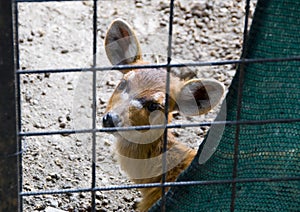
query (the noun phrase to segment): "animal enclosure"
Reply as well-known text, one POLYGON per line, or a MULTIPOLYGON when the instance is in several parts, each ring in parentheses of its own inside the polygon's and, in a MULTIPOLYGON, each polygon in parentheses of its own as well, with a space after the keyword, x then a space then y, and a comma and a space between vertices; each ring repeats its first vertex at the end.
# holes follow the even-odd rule
MULTIPOLYGON (((283 19, 269 26, 269 16, 264 17, 261 22, 257 21, 248 37, 248 32, 256 2, 246 1, 215 2, 193 1, 189 4, 184 1, 75 1, 18 0, 3 8, 5 13, 12 6, 14 14, 4 16, 1 10, 1 18, 10 18, 13 28, 10 35, 10 40, 15 42, 1 43, 15 53, 1 55, 1 60, 8 64, 3 70, 14 70, 15 76, 1 78, 1 90, 9 90, 8 95, 15 95, 11 88, 11 81, 16 80, 16 102, 7 101, 5 94, 1 98, 9 105, 2 105, 2 111, 8 111, 16 116, 6 128, 11 129, 16 125, 18 129, 1 132, 2 168, 1 173, 20 186, 11 192, 19 199, 18 205, 11 204, 11 210, 30 211, 44 211, 55 209, 66 211, 120 211, 135 210, 141 196, 136 188, 157 187, 172 187, 152 210, 180 210, 180 206, 185 207, 184 202, 172 205, 178 194, 188 205, 189 199, 196 199, 198 192, 193 192, 184 196, 184 192, 189 193, 188 188, 207 188, 207 205, 212 204, 220 208, 233 210, 241 208, 240 197, 249 191, 249 199, 254 199, 255 193, 250 190, 259 187, 269 189, 271 200, 283 195, 279 187, 284 188, 294 198, 289 198, 290 209, 294 209, 299 203, 299 192, 296 187, 299 182, 299 168, 291 163, 299 160, 299 143, 283 142, 281 146, 276 141, 285 139, 296 140, 299 135, 299 104, 295 103, 292 108, 288 104, 290 99, 297 99, 299 95, 299 48, 293 47, 299 45, 299 38, 295 35, 299 27, 299 21, 294 23, 293 42, 273 54, 271 49, 279 45, 281 37, 286 43, 287 35, 282 32, 259 34, 269 45, 258 53, 251 49, 260 44, 254 35, 263 27, 269 28, 285 27, 283 19), (112 129, 106 129, 101 126, 102 117, 109 98, 121 78, 121 74, 117 70, 129 69, 162 68, 183 79, 198 78, 213 78, 230 88, 225 102, 212 112, 195 118, 191 117, 185 118, 174 112, 174 122, 166 126, 147 126, 112 129), (200 144, 200 150, 191 168, 176 182, 166 182, 147 184, 132 184, 124 173, 119 170, 113 150, 114 142, 113 138, 107 131, 134 131, 152 128, 163 127, 178 139, 197 151, 200 144), (116 18, 122 18, 133 25, 144 51, 143 57, 152 62, 148 65, 132 66, 110 66, 104 52, 103 40, 110 23, 116 18), (230 170, 228 175, 209 176, 210 173, 220 173, 211 168, 218 167, 210 157, 219 157, 221 166, 224 158, 232 163, 232 167, 218 170, 230 170), (273 144, 269 143, 262 147, 260 142, 254 143, 256 148, 248 147, 243 141, 251 136, 256 142, 260 139, 267 140, 268 135, 272 135, 276 144, 272 152, 264 150, 273 144), (274 155, 274 165, 264 166, 267 174, 246 175, 249 170, 262 170, 257 168, 274 155), (3 172, 7 160, 13 160, 17 169, 14 173, 3 172), (208 155, 199 154, 211 138, 222 141, 207 149, 208 155), (2 146, 8 134, 10 140, 17 138, 19 144, 12 144, 11 149, 2 146), (276 90, 277 86, 281 86, 279 90, 290 88, 291 92, 286 92, 286 101, 280 101, 281 94, 276 90), (214 198, 221 198, 222 194, 228 194, 229 197, 219 204, 214 204, 214 198), (200 178, 187 174, 192 170, 201 173, 209 173, 200 178), (276 170, 284 171, 283 167, 293 171, 278 176, 276 170), (283 66, 287 70, 285 83, 281 82, 283 66), (263 75, 274 67, 281 67, 269 75, 263 75), (274 102, 258 98, 267 94, 274 102), (257 87, 257 96, 252 94, 253 82, 257 87), (231 86, 231 82, 237 67, 239 72, 231 86), (16 114, 7 108, 15 108, 14 103, 18 109, 16 114), (196 163, 203 165, 204 169, 194 168, 196 163), (259 81, 262 77, 266 85, 261 87, 259 81), (254 66, 263 72, 252 71, 254 66), (265 64, 273 64, 268 70, 265 64), (248 39, 253 45, 246 46, 248 39), (251 85, 248 80, 254 78, 251 85), (9 60, 9 55, 15 59, 9 60), (260 104, 265 106, 262 110, 260 104)), ((264 9, 268 9, 266 15, 278 10, 271 6, 279 2, 260 3, 258 17, 264 9)), ((299 5, 289 6, 291 21, 299 5)), ((1 33, 11 27, 8 22, 7 28, 1 28, 1 33)), ((191 207, 199 208, 196 200, 191 207)), ((15 202, 13 198, 4 202, 15 202)), ((5 181, 1 181, 1 186, 5 185, 5 181)), ((288 207, 284 204, 281 209, 288 207)))

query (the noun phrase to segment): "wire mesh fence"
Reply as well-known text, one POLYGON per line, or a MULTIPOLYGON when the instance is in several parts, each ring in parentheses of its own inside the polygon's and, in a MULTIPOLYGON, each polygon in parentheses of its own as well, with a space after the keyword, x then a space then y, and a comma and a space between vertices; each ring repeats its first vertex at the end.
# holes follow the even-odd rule
MULTIPOLYGON (((105 1, 91 1, 93 5, 92 28, 92 62, 91 67, 63 69, 43 69, 23 70, 20 66, 18 27, 18 4, 36 2, 50 2, 39 0, 18 0, 13 3, 14 8, 15 30, 13 36, 15 40, 16 49, 15 72, 16 73, 17 99, 16 103, 18 109, 17 113, 18 127, 16 135, 18 138, 18 146, 19 170, 19 192, 18 190, 19 202, 18 209, 23 212, 23 199, 29 196, 35 196, 65 194, 76 193, 91 193, 90 210, 96 212, 96 191, 109 191, 139 188, 147 188, 162 187, 161 211, 167 211, 166 204, 167 199, 165 192, 167 187, 197 186, 202 185, 231 184, 232 194, 230 209, 234 212, 237 194, 237 189, 236 185, 240 183, 294 181, 300 181, 299 176, 294 176, 250 178, 238 178, 238 161, 240 133, 240 127, 244 126, 253 125, 257 126, 278 123, 296 123, 300 121, 300 118, 278 118, 259 120, 241 120, 244 76, 244 69, 248 64, 261 63, 291 62, 300 60, 300 55, 295 55, 288 57, 273 57, 252 59, 244 58, 244 56, 248 50, 246 45, 248 38, 248 25, 250 5, 250 1, 246 0, 243 38, 242 57, 238 60, 205 61, 201 62, 176 63, 172 62, 173 40, 174 4, 174 0, 171 0, 169 5, 168 26, 168 46, 167 50, 166 63, 162 64, 136 65, 102 66, 97 66, 97 54, 98 50, 97 37, 97 33, 98 24, 97 20, 99 4, 108 3, 105 1), (172 124, 130 127, 99 128, 97 125, 97 80, 99 80, 99 72, 108 72, 112 70, 162 68, 167 70, 166 92, 170 89, 170 74, 173 68, 191 67, 220 66, 223 65, 238 65, 240 71, 239 78, 236 120, 219 120, 206 122, 182 124, 172 124), (106 132, 161 129, 165 129, 163 152, 167 152, 167 133, 169 129, 208 126, 220 126, 236 126, 234 146, 232 178, 219 180, 197 181, 173 182, 166 182, 165 171, 163 171, 162 182, 146 184, 129 184, 98 186, 97 179, 97 134, 106 132), (24 74, 71 73, 82 72, 83 68, 85 73, 91 73, 91 79, 92 88, 91 99, 91 128, 63 130, 23 131, 22 120, 22 111, 24 107, 22 103, 20 82, 24 74), (40 136, 59 135, 67 135, 87 134, 91 135, 91 143, 90 147, 92 153, 90 163, 90 186, 83 188, 70 188, 47 190, 42 189, 37 191, 24 191, 24 185, 22 161, 22 154, 24 146, 22 143, 24 138, 40 136)), ((166 159, 162 157, 163 170, 165 170, 166 159)), ((168 117, 168 104, 166 104, 165 117, 168 117)), ((169 95, 166 95, 167 100, 169 95)))

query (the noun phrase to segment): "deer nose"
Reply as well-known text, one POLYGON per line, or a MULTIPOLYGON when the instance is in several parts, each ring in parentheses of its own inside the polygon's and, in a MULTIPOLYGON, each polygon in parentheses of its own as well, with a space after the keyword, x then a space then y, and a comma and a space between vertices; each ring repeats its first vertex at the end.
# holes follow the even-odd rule
POLYGON ((119 115, 115 113, 111 112, 108 112, 102 119, 103 127, 118 127, 120 125, 121 121, 121 119, 119 115))

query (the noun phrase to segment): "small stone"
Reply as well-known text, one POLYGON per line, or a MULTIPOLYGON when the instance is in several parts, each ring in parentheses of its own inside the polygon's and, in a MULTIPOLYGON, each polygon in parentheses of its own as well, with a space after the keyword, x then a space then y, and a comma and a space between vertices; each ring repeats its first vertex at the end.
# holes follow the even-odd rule
MULTIPOLYGON (((72 185, 70 184, 65 184, 61 187, 64 189, 68 189, 72 188, 72 185)), ((67 195, 71 196, 74 194, 70 193, 67 193, 67 195)))
MULTIPOLYGON (((58 205, 57 206, 49 207, 45 208, 45 212, 66 212, 66 211, 55 208, 56 207, 58 207, 58 205)), ((57 204, 59 203, 57 202, 56 200, 57 204)), ((51 205, 51 202, 50 203, 51 205)))
POLYGON ((56 158, 58 159, 55 159, 54 163, 61 168, 63 168, 63 164, 60 159, 56 158))
POLYGON ((127 202, 132 202, 134 199, 135 198, 131 195, 126 195, 128 196, 123 196, 124 201, 127 202))
POLYGON ((58 201, 54 199, 50 199, 49 202, 50 206, 54 207, 58 207, 58 201))
POLYGON ((143 3, 142 2, 138 2, 135 4, 137 8, 142 8, 143 7, 143 3))
POLYGON ((57 180, 60 178, 58 174, 56 173, 50 173, 49 176, 51 176, 52 179, 56 179, 57 180))
POLYGON ((60 129, 61 128, 65 128, 66 127, 66 123, 63 122, 59 124, 60 129))
POLYGON ((77 157, 78 156, 71 154, 73 155, 70 155, 68 156, 69 160, 74 161, 77 157))
POLYGON ((40 28, 37 32, 39 37, 43 37, 45 35, 45 31, 44 31, 41 29, 40 28))
POLYGON ((226 73, 231 77, 235 76, 236 71, 234 70, 230 70, 226 73))
POLYGON ((179 7, 186 12, 190 12, 191 8, 191 3, 189 1, 183 0, 178 0, 179 7))
POLYGON ((52 181, 52 180, 51 176, 47 176, 46 179, 46 181, 52 181))
POLYGON ((98 200, 102 200, 108 198, 106 196, 99 191, 96 191, 95 196, 96 194, 96 199, 98 200))
POLYGON ((159 10, 164 10, 169 9, 169 4, 167 2, 163 1, 162 0, 159 4, 159 10))
POLYGON ((160 24, 160 26, 164 27, 168 25, 168 22, 167 21, 161 20, 159 24, 160 24))
POLYGON ((99 98, 99 103, 102 105, 106 103, 106 102, 103 98, 99 98))
POLYGON ((105 140, 104 143, 105 146, 111 146, 111 143, 109 141, 105 140))
POLYGON ((204 1, 200 1, 198 2, 193 5, 192 6, 191 8, 192 14, 197 16, 199 17, 203 16, 201 14, 201 11, 204 11, 206 8, 206 2, 204 1))
POLYGON ((99 156, 97 159, 98 162, 101 162, 105 160, 105 157, 103 156, 99 156))
POLYGON ((71 121, 71 115, 69 114, 66 115, 66 120, 69 121, 71 121))
POLYGON ((111 86, 115 86, 116 84, 114 81, 110 80, 106 82, 106 85, 111 86))
POLYGON ((201 128, 197 128, 195 131, 195 132, 197 135, 198 136, 203 136, 204 134, 203 130, 201 128))
POLYGON ((58 117, 58 121, 59 123, 63 122, 64 118, 61 116, 58 117))
POLYGON ((33 179, 39 181, 40 179, 41 178, 37 175, 35 175, 34 174, 33 179))
POLYGON ((33 209, 38 210, 44 210, 46 207, 47 206, 43 203, 36 203, 35 206, 35 208, 33 209))
POLYGON ((31 36, 27 38, 28 43, 29 42, 32 42, 33 41, 33 37, 31 36))
POLYGON ((45 73, 44 76, 45 78, 49 78, 50 77, 50 73, 45 73))
POLYGON ((80 198, 84 198, 88 195, 87 194, 83 192, 84 193, 80 193, 79 196, 80 198))
POLYGON ((101 206, 106 206, 110 204, 110 200, 106 199, 103 199, 101 203, 103 205, 101 206))
POLYGON ((66 49, 62 49, 64 50, 61 50, 61 54, 65 54, 69 52, 70 51, 66 49))

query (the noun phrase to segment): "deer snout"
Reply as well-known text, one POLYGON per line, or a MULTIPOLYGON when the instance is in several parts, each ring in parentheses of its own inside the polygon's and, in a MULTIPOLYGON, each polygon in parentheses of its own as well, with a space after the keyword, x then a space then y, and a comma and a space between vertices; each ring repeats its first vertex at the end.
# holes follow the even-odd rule
POLYGON ((102 119, 103 127, 119 127, 122 121, 119 115, 113 112, 110 112, 106 113, 102 119))

